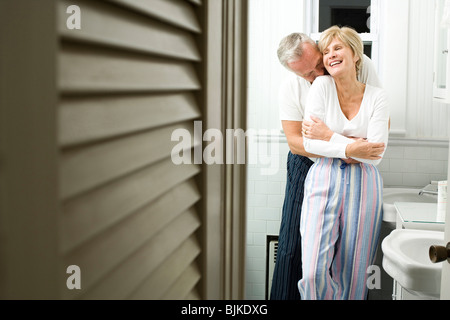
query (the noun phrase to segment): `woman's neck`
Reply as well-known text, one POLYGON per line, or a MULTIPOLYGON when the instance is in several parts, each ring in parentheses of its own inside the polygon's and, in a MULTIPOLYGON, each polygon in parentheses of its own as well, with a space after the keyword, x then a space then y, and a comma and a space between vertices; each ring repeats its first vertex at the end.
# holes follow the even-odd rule
POLYGON ((365 85, 357 80, 355 76, 344 76, 342 77, 338 77, 334 78, 334 79, 339 97, 346 99, 349 98, 353 97, 360 94, 364 92, 365 85))
POLYGON ((363 83, 357 81, 356 76, 351 77, 336 77, 335 79, 337 94, 339 102, 340 107, 342 111, 346 118, 350 121, 357 115, 360 109, 362 101, 364 96, 365 86, 363 83))

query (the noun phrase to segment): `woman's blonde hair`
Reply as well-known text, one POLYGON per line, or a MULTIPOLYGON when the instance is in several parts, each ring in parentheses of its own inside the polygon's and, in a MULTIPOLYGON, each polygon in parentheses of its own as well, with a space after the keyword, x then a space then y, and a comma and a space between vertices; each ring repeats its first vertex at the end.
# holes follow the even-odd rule
POLYGON ((364 46, 362 41, 360 37, 357 32, 353 29, 349 27, 345 27, 333 26, 323 32, 320 38, 318 45, 320 52, 323 53, 324 51, 335 38, 338 39, 350 48, 353 52, 353 54, 359 58, 356 64, 356 74, 358 75, 363 63, 364 46))

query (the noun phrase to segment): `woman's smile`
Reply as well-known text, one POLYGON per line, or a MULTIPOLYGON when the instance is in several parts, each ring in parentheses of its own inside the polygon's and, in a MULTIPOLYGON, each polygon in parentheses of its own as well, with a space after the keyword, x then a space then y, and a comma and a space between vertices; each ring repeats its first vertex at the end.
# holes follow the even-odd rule
POLYGON ((342 60, 336 60, 329 63, 330 68, 331 67, 333 67, 342 63, 342 60))

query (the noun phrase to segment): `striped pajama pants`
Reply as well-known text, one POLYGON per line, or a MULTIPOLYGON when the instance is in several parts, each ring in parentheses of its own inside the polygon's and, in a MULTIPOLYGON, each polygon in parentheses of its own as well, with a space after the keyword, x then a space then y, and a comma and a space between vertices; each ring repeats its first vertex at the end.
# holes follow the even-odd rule
POLYGON ((354 164, 348 165, 340 159, 321 158, 311 167, 305 182, 305 196, 302 207, 302 216, 300 226, 302 241, 303 278, 298 283, 301 298, 307 300, 364 300, 367 296, 367 268, 374 263, 382 220, 382 179, 376 167, 368 164, 354 164))
POLYGON ((282 218, 280 228, 278 243, 277 256, 272 281, 270 296, 270 300, 299 300, 300 296, 297 284, 302 275, 301 244, 301 239, 299 231, 300 225, 301 209, 304 196, 304 182, 310 168, 314 163, 309 158, 293 154, 289 151, 287 162, 287 179, 285 191, 285 197, 282 212, 282 218))

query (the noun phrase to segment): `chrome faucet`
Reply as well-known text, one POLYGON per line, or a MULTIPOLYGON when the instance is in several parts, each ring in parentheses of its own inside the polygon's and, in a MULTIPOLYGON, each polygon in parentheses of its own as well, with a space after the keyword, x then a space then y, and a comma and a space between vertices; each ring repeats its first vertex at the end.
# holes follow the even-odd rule
POLYGON ((433 191, 422 189, 421 191, 420 189, 419 195, 428 194, 438 195, 438 192, 437 191, 433 191))
POLYGON ((433 183, 426 185, 422 190, 419 191, 419 195, 427 194, 438 195, 437 186, 437 184, 433 183))

